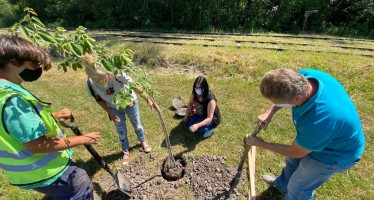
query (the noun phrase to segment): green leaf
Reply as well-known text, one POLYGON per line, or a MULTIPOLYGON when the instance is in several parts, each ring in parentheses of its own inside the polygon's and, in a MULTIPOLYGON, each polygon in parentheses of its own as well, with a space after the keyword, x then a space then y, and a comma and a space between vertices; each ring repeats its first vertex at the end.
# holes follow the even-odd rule
POLYGON ((80 45, 73 43, 69 43, 69 44, 71 51, 75 56, 80 57, 83 55, 83 47, 80 45))
POLYGON ((65 63, 61 63, 58 65, 58 69, 61 69, 62 68, 64 72, 67 72, 67 65, 66 67, 65 63))
POLYGON ((79 35, 75 35, 74 38, 74 40, 78 42, 82 40, 80 39, 83 38, 79 35))
POLYGON ((61 44, 57 44, 57 51, 61 54, 63 55, 65 50, 64 49, 62 45, 61 44))
POLYGON ((131 49, 126 49, 125 52, 129 57, 130 58, 132 59, 135 52, 131 49))
POLYGON ((58 33, 62 33, 66 31, 67 30, 62 27, 56 27, 56 30, 58 33))
POLYGON ((102 63, 102 65, 107 71, 112 72, 114 71, 114 69, 110 62, 109 62, 106 60, 100 60, 100 63, 102 63))
POLYGON ((85 27, 81 26, 79 26, 76 30, 76 32, 80 34, 84 34, 86 29, 85 27))
POLYGON ((123 65, 128 66, 132 63, 132 60, 123 54, 121 54, 120 57, 123 63, 123 65))
POLYGON ((32 23, 32 25, 35 29, 36 30, 46 31, 46 28, 35 23, 32 23))
POLYGON ((52 39, 51 36, 41 32, 38 32, 37 35, 43 40, 50 43, 54 41, 52 39))
POLYGON ((74 71, 77 71, 77 69, 82 69, 83 67, 80 62, 74 62, 73 64, 72 62, 72 67, 74 71))
POLYGON ((23 19, 23 21, 29 22, 31 18, 30 17, 29 15, 25 15, 23 19))
POLYGON ((45 26, 40 20, 40 19, 35 16, 32 16, 31 19, 33 21, 40 25, 40 26, 45 27, 45 26))
POLYGON ((118 69, 121 69, 123 65, 123 63, 120 57, 121 56, 114 56, 113 59, 114 66, 118 69))
POLYGON ((31 24, 29 24, 25 26, 24 27, 30 31, 28 32, 33 32, 33 33, 37 32, 37 29, 31 24))
POLYGON ((143 87, 151 88, 152 85, 151 84, 149 81, 145 81, 143 85, 145 86, 143 87))
POLYGON ((58 35, 59 36, 55 36, 55 40, 59 43, 61 43, 66 39, 62 36, 58 35))
POLYGON ((95 45, 96 40, 92 38, 87 38, 87 41, 91 43, 93 45, 95 45))
POLYGON ((22 33, 25 37, 29 38, 29 32, 25 27, 21 25, 22 26, 19 26, 20 29, 22 33))

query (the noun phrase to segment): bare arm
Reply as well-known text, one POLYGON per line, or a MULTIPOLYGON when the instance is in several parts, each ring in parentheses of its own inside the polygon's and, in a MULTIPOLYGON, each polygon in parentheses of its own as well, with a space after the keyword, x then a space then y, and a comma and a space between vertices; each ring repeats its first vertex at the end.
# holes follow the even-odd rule
POLYGON ((102 100, 99 96, 100 100, 98 101, 96 101, 100 106, 103 110, 105 110, 110 116, 111 112, 111 111, 109 107, 107 106, 106 101, 102 100))
POLYGON ((209 123, 213 120, 213 117, 216 106, 216 102, 215 100, 211 100, 208 104, 207 113, 207 118, 200 122, 192 125, 189 129, 191 132, 194 132, 199 128, 203 126, 208 124, 209 123))
POLYGON ((198 127, 199 128, 206 125, 212 121, 213 119, 214 113, 216 106, 216 102, 215 100, 211 100, 208 104, 207 113, 207 118, 199 123, 196 124, 198 127))
POLYGON ((120 122, 120 118, 114 113, 113 113, 111 109, 107 106, 106 101, 102 100, 100 96, 96 95, 95 99, 96 99, 97 104, 99 104, 101 108, 107 112, 111 120, 113 120, 115 122, 120 122))
POLYGON ((34 153, 46 153, 55 152, 59 151, 78 146, 78 145, 87 144, 87 145, 92 144, 96 144, 97 142, 100 138, 100 133, 98 132, 90 132, 92 133, 88 133, 81 136, 75 136, 63 138, 48 138, 44 136, 42 136, 36 139, 29 142, 24 143, 23 145, 28 149, 34 153))
POLYGON ((308 150, 301 147, 302 146, 297 145, 295 141, 293 141, 291 145, 286 145, 274 143, 270 143, 263 140, 262 139, 255 136, 251 136, 247 138, 247 145, 251 145, 261 147, 282 155, 294 158, 301 158, 310 153, 311 151, 308 150))
POLYGON ((256 129, 258 129, 261 125, 261 124, 265 125, 263 127, 264 130, 266 130, 272 118, 277 111, 281 109, 280 107, 274 106, 274 104, 272 104, 270 108, 262 114, 258 116, 258 120, 257 122, 256 129))
POLYGON ((64 119, 68 119, 71 115, 71 111, 69 109, 65 108, 63 109, 58 111, 52 112, 52 116, 57 120, 64 119))
POLYGON ((156 104, 149 98, 147 94, 145 94, 143 90, 139 87, 134 91, 139 95, 142 96, 152 110, 154 109, 158 109, 156 108, 157 106, 157 104, 156 104))

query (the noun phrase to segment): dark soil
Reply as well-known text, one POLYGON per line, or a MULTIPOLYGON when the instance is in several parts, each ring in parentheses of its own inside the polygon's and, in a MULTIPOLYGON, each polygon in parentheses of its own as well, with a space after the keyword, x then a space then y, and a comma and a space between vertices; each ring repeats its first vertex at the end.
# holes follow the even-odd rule
POLYGON ((183 177, 185 173, 185 169, 187 164, 186 160, 182 157, 177 157, 173 160, 168 157, 164 160, 161 170, 162 177, 168 181, 175 181, 183 177))
MULTIPOLYGON (((230 183, 237 171, 237 167, 227 168, 225 164, 226 162, 226 157, 210 156, 205 156, 193 158, 190 157, 184 158, 186 163, 184 176, 175 181, 168 181, 163 178, 161 174, 164 164, 169 162, 160 161, 155 158, 159 157, 154 153, 147 154, 139 153, 136 157, 131 159, 128 166, 117 169, 120 172, 132 183, 132 190, 131 199, 184 199, 187 197, 192 197, 196 199, 224 199, 230 187, 230 183)), ((113 179, 107 172, 100 177, 93 180, 96 194, 103 199, 114 200, 125 199, 129 199, 126 195, 119 191, 114 184, 113 179)), ((243 171, 239 184, 236 189, 232 192, 229 199, 239 199, 239 197, 246 197, 248 191, 238 191, 238 188, 243 188, 243 185, 248 178, 246 171, 243 171)), ((182 167, 177 169, 183 169, 182 160, 176 159, 182 167)))

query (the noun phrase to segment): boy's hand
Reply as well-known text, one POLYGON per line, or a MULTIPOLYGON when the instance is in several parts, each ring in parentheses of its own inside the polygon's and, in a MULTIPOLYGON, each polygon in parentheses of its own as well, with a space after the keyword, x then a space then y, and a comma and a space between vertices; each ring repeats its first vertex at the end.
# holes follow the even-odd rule
POLYGON ((69 119, 71 115, 71 111, 69 109, 65 108, 59 111, 56 111, 52 113, 53 117, 57 120, 64 119, 69 119))
POLYGON ((92 144, 96 144, 100 139, 100 133, 98 132, 89 132, 91 133, 87 133, 82 136, 86 138, 86 142, 84 144, 88 145, 92 144))

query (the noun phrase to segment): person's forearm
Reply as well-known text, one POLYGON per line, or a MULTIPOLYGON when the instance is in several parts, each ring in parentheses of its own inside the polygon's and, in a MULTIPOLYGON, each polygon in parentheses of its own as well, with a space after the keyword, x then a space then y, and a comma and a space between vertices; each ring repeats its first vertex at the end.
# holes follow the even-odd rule
POLYGON ((212 118, 209 118, 209 117, 205 119, 204 120, 197 124, 199 128, 204 126, 210 123, 211 121, 212 123, 212 118))
POLYGON ((281 109, 282 108, 273 105, 265 112, 268 113, 270 117, 274 116, 275 113, 281 109))
POLYGON ((89 144, 89 141, 93 139, 88 136, 83 135, 81 136, 73 136, 65 138, 47 138, 43 136, 37 139, 24 144, 28 149, 34 153, 47 153, 61 151, 66 149, 75 147, 79 145, 85 144, 89 144))
POLYGON ((102 106, 102 110, 103 109, 109 114, 110 113, 110 109, 109 108, 104 100, 99 101, 97 102, 100 106, 101 108, 102 106))
POLYGON ((286 145, 274 143, 270 143, 265 141, 262 141, 260 144, 256 145, 256 146, 267 149, 279 154, 290 157, 298 157, 298 156, 294 154, 292 150, 290 145, 286 145))

